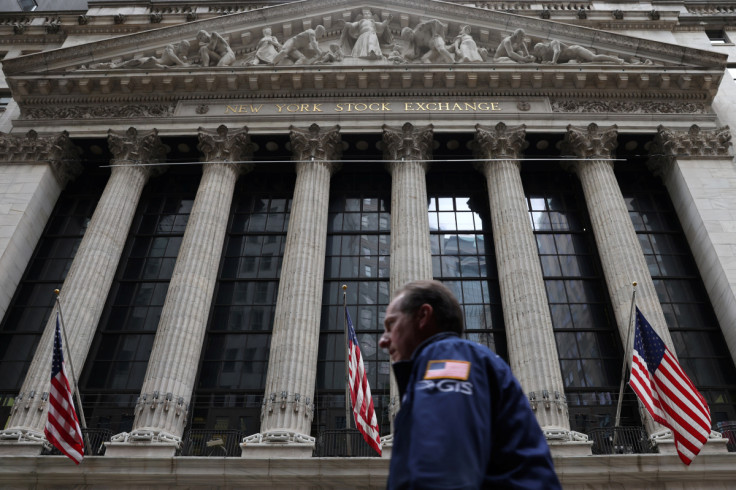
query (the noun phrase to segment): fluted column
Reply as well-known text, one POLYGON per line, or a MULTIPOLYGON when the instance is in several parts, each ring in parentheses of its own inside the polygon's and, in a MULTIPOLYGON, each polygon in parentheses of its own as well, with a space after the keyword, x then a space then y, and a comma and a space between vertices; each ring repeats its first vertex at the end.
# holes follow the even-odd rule
POLYGON ((280 278, 272 336, 264 399, 261 416, 261 433, 244 438, 243 457, 260 457, 263 453, 258 450, 285 457, 310 457, 314 446, 314 438, 310 436, 316 375, 324 272, 330 179, 337 166, 336 161, 341 157, 341 140, 338 126, 324 130, 314 123, 307 131, 291 127, 290 137, 297 175, 280 278))
POLYGON ((550 440, 570 440, 570 424, 550 312, 535 238, 531 227, 520 172, 520 153, 526 146, 524 125, 508 129, 504 123, 499 123, 493 128, 486 128, 476 125, 475 145, 477 158, 486 160, 477 166, 486 177, 490 206, 494 243, 496 252, 501 296, 511 369, 528 395, 540 425, 550 440))
POLYGON ((140 455, 140 448, 148 454, 157 449, 159 454, 172 456, 180 442, 186 421, 192 394, 223 246, 235 184, 242 170, 252 170, 252 165, 235 164, 252 156, 252 148, 246 128, 229 133, 227 126, 221 125, 216 132, 199 128, 199 149, 203 154, 203 174, 183 238, 166 297, 138 403, 132 433, 117 434, 108 448, 109 455, 140 455), (119 447, 115 442, 128 443, 128 447, 119 447))
POLYGON ((648 164, 662 179, 669 193, 711 302, 732 358, 736 361, 736 251, 733 246, 736 240, 736 217, 731 210, 736 209, 736 169, 729 151, 731 144, 731 132, 728 126, 714 130, 704 130, 693 124, 688 130, 673 130, 660 126, 650 153, 659 156, 652 159, 648 164))
MULTIPOLYGON (((125 241, 143 188, 147 180, 156 167, 137 165, 158 162, 164 158, 165 151, 155 130, 139 135, 135 128, 130 128, 124 136, 109 131, 108 142, 114 157, 112 172, 70 268, 59 295, 69 340, 67 363, 73 363, 76 376, 80 375, 112 282, 125 241)), ((5 434, 18 433, 18 440, 37 441, 43 440, 43 429, 46 419, 48 394, 50 383, 50 365, 53 335, 56 319, 53 314, 48 321, 21 390, 24 397, 23 402, 16 405, 5 434)))
MULTIPOLYGON (((418 128, 407 122, 400 129, 383 125, 384 158, 392 177, 391 206, 390 285, 391 298, 400 287, 408 282, 416 280, 429 280, 433 278, 426 182, 427 161, 432 158, 433 133, 433 125, 418 128)), ((391 372, 389 413, 392 429, 394 419, 400 407, 399 389, 391 372)))
MULTIPOLYGON (((616 321, 625 351, 629 348, 625 343, 633 344, 633 331, 629 336, 632 293, 632 282, 638 282, 636 301, 638 307, 671 351, 675 352, 672 341, 658 297, 634 228, 614 173, 612 154, 617 145, 617 127, 600 128, 593 123, 586 128, 569 126, 565 138, 565 148, 579 159, 571 164, 581 182, 616 321)), ((650 435, 664 430, 647 415, 645 422, 650 435)))

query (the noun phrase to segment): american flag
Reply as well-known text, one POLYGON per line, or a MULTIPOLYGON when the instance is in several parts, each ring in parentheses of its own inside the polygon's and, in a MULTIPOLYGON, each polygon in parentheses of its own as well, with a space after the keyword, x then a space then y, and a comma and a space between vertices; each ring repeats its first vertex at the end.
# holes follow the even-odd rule
POLYGON ((379 428, 369 385, 353 324, 346 307, 345 311, 347 323, 347 328, 349 387, 355 422, 358 429, 367 443, 380 455, 382 451, 380 441, 379 428))
POLYGON ((689 465, 707 441, 710 433, 711 419, 709 407, 704 399, 694 386, 670 351, 637 308, 632 369, 629 383, 654 420, 672 430, 678 455, 685 465, 689 465))
POLYGON ((48 416, 44 432, 48 441, 77 464, 83 459, 84 448, 82 435, 73 403, 72 394, 64 366, 59 315, 57 312, 57 317, 54 341, 48 416))

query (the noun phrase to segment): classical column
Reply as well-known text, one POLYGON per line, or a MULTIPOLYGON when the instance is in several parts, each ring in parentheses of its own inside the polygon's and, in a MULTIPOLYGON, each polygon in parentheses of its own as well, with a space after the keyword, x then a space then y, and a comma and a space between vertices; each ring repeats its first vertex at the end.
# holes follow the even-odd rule
POLYGON ((78 160, 81 150, 70 142, 67 131, 51 136, 39 136, 33 129, 25 135, 19 136, 0 133, 0 145, 3 149, 0 159, 0 185, 4 186, 0 197, 0 277, 4 277, 4 286, 0 292, 0 318, 3 317, 59 196, 66 183, 81 173, 82 167, 78 160))
POLYGON ((336 161, 341 157, 341 140, 338 126, 323 131, 317 124, 312 124, 307 131, 291 127, 291 143, 297 175, 279 285, 271 344, 264 399, 261 416, 261 432, 245 438, 242 445, 244 457, 253 458, 264 457, 264 452, 270 457, 311 457, 315 439, 310 436, 316 375, 325 258, 330 179, 337 166, 336 161))
MULTIPOLYGON (((391 210, 390 283, 391 298, 400 287, 408 282, 416 280, 429 280, 433 278, 426 183, 427 161, 432 159, 433 125, 417 128, 407 122, 400 129, 383 125, 384 158, 392 177, 391 210)), ((394 419, 400 407, 399 389, 391 372, 389 414, 392 428, 394 419)), ((383 441, 387 445, 391 443, 391 435, 383 441)))
POLYGON ((729 151, 731 144, 731 133, 728 127, 712 130, 702 130, 696 124, 686 131, 671 130, 660 126, 651 153, 659 156, 650 160, 650 165, 662 178, 667 188, 714 309, 732 358, 736 361, 736 251, 733 246, 736 240, 736 216, 732 210, 736 209, 736 169, 729 151))
POLYGON ((203 154, 203 173, 177 258, 159 323, 136 411, 132 432, 115 435, 107 449, 107 454, 113 456, 138 456, 146 455, 173 456, 180 443, 190 403, 204 338, 236 181, 242 170, 250 171, 253 164, 243 165, 236 163, 251 157, 253 149, 246 128, 230 132, 226 126, 221 125, 216 132, 199 128, 199 149, 203 154))
MULTIPOLYGON (((675 352, 672 341, 658 297, 634 228, 614 173, 613 151, 617 145, 617 125, 602 129, 593 123, 585 128, 568 126, 564 142, 566 150, 578 158, 571 165, 581 182, 615 317, 622 343, 627 351, 626 340, 633 346, 633 332, 629 335, 632 292, 632 282, 638 282, 636 304, 671 351, 675 352)), ((648 415, 644 419, 650 435, 667 435, 648 415)))
POLYGON ((488 189, 494 244, 496 249, 500 288, 511 368, 529 398, 538 420, 548 439, 558 441, 587 440, 587 435, 571 434, 567 407, 550 312, 535 238, 531 227, 520 172, 520 153, 526 146, 524 125, 508 129, 504 123, 499 123, 493 128, 486 128, 476 125, 475 145, 477 158, 485 160, 477 165, 485 176, 488 189))
MULTIPOLYGON (((125 135, 119 135, 110 130, 108 137, 109 148, 114 155, 112 172, 70 268, 58 298, 62 304, 69 342, 65 347, 70 355, 66 358, 74 364, 76 377, 80 375, 115 273, 142 190, 148 178, 157 167, 142 165, 161 161, 165 156, 165 148, 161 143, 155 130, 139 135, 135 128, 130 128, 125 135)), ((52 342, 56 319, 55 315, 50 316, 21 389, 24 398, 22 403, 17 403, 3 437, 10 435, 20 441, 42 441, 46 418, 48 393, 50 382, 50 366, 52 342)))

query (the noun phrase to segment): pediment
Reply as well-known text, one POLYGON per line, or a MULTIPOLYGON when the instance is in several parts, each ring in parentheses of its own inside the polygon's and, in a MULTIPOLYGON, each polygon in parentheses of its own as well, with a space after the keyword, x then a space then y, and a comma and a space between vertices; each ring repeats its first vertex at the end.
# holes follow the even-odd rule
MULTIPOLYGON (((7 60, 2 65, 15 99, 23 107, 79 100, 101 102, 117 100, 189 98, 286 97, 356 92, 377 95, 407 91, 478 93, 529 95, 533 94, 598 98, 630 96, 679 98, 709 102, 714 95, 725 67, 726 55, 556 22, 438 1, 408 1, 306 0, 103 40, 7 60), (537 44, 546 43, 548 59, 519 62, 498 55, 499 46, 520 28, 529 51, 537 44), (197 37, 200 30, 221 37, 232 51, 233 59, 220 67, 213 58, 206 67, 197 37), (320 48, 314 51, 304 39, 291 42, 306 46, 283 55, 288 41, 311 30, 320 48), (259 54, 268 27, 277 46, 259 54), (375 16, 373 27, 358 23, 367 9, 375 16), (362 28, 374 31, 375 39, 359 40, 362 28), (355 45, 376 42, 379 49, 364 46, 356 51, 355 45), (555 45, 561 57, 551 64, 555 45), (470 29, 461 37, 463 25, 470 29), (465 49, 473 56, 460 56, 465 49)), ((214 43, 215 57, 222 46, 214 43)))

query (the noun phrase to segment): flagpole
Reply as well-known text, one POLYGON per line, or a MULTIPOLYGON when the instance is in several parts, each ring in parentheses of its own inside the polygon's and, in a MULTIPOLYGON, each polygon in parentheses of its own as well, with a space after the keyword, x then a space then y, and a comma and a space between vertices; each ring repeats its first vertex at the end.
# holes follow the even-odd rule
POLYGON ((83 438, 84 438, 85 447, 89 448, 88 451, 92 450, 87 433, 85 432, 87 428, 85 416, 83 411, 83 407, 77 384, 77 380, 73 366, 71 351, 71 347, 69 343, 66 331, 61 305, 59 298, 60 290, 55 288, 54 292, 56 295, 55 301, 57 305, 60 321, 62 333, 64 337, 64 345, 66 346, 67 354, 66 360, 68 363, 71 373, 72 389, 79 408, 79 413, 83 438))
POLYGON ((344 364, 345 378, 345 405, 346 427, 346 443, 347 455, 351 457, 351 440, 349 430, 351 425, 350 420, 351 405, 349 387, 349 357, 348 344, 346 295, 347 285, 342 284, 343 296, 344 336, 345 360, 344 364))
POLYGON ((629 321, 626 339, 624 346, 624 356, 619 394, 616 412, 614 429, 619 426, 622 407, 623 394, 625 383, 627 367, 629 362, 629 351, 630 353, 629 345, 634 313, 637 282, 635 280, 632 284, 633 289, 632 296, 629 321))

